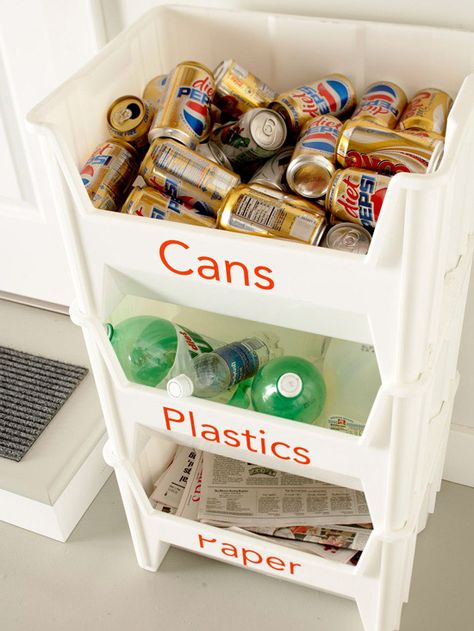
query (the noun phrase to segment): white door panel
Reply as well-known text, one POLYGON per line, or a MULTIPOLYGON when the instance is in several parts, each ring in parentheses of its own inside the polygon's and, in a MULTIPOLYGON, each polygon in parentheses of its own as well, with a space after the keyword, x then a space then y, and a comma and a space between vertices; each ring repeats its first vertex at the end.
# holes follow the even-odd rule
POLYGON ((81 65, 96 51, 101 24, 88 1, 61 0, 19 0, 8 2, 2 0, 0 27, 0 281, 0 290, 60 304, 69 304, 72 298, 72 288, 63 247, 57 224, 54 205, 39 141, 26 127, 25 116, 29 109, 81 65))

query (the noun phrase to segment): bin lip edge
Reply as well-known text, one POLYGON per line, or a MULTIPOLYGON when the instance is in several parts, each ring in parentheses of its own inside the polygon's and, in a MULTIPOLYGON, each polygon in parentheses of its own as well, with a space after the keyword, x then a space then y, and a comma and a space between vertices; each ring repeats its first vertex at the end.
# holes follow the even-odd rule
MULTIPOLYGON (((36 127, 47 126, 47 119, 41 116, 41 112, 64 91, 66 85, 79 80, 82 75, 108 55, 109 50, 119 42, 128 38, 133 31, 139 31, 142 25, 147 23, 151 16, 161 13, 183 13, 208 15, 210 7, 197 7, 181 4, 171 4, 154 7, 143 13, 140 17, 110 40, 101 48, 84 64, 67 79, 63 81, 30 109, 25 117, 28 123, 36 127)), ((474 32, 466 29, 428 25, 417 25, 394 22, 344 18, 337 18, 326 16, 310 15, 249 10, 240 10, 231 8, 213 7, 211 11, 223 14, 235 14, 251 16, 256 14, 267 19, 300 19, 323 23, 350 24, 361 26, 374 26, 425 31, 432 31, 438 33, 463 33, 470 36, 474 39, 474 32)))

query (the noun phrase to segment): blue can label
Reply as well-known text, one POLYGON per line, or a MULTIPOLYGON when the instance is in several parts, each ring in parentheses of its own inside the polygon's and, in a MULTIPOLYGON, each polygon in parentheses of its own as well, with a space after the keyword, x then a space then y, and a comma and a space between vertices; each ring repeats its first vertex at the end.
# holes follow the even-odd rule
POLYGON ((260 367, 269 360, 269 349, 266 343, 257 337, 253 337, 237 342, 232 343, 213 351, 225 360, 231 374, 231 380, 230 387, 253 376, 257 373, 260 367))

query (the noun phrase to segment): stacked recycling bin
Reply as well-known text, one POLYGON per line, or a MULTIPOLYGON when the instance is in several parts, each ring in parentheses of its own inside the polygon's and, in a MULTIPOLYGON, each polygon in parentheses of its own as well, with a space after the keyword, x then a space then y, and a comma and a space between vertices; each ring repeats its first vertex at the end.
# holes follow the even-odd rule
POLYGON ((43 136, 49 156, 59 219, 77 294, 70 316, 82 327, 95 376, 109 436, 105 457, 115 469, 139 564, 155 572, 171 544, 241 566, 356 600, 366 631, 398 629, 402 603, 407 600, 417 535, 432 510, 440 485, 451 414, 458 379, 456 366, 472 259, 474 232, 474 201, 469 179, 474 163, 474 62, 465 52, 474 44, 474 34, 438 29, 245 12, 163 7, 153 10, 108 45, 92 61, 33 110, 28 118, 43 136), (118 94, 141 94, 146 81, 185 59, 197 59, 213 68, 219 60, 234 56, 279 90, 336 69, 353 78, 359 95, 369 82, 388 75, 386 48, 390 49, 390 76, 412 93, 422 84, 438 86, 456 96, 448 123, 444 157, 437 171, 428 175, 398 174, 391 181, 367 256, 160 221, 150 221, 94 209, 82 184, 78 169, 106 134, 104 112, 118 94), (102 326, 129 296, 163 302, 163 317, 172 304, 177 314, 184 309, 197 330, 206 313, 374 345, 381 376, 380 386, 362 436, 354 436, 192 397, 174 401, 162 390, 128 382, 102 326), (148 499, 154 479, 170 463, 177 443, 365 492, 374 528, 357 566, 342 565, 300 551, 154 510, 148 499), (305 447, 307 459, 283 459, 270 452, 205 440, 198 427, 204 423, 242 433, 250 428, 265 435, 268 443, 305 447), (211 257, 222 270, 228 261, 237 262, 251 273, 260 265, 271 271, 274 287, 262 289, 258 283, 201 278, 195 271, 201 256, 211 257), (240 552, 231 557, 221 552, 225 542, 240 552), (162 264, 164 248, 173 258, 173 266, 162 264), (181 276, 172 269, 181 266, 190 272, 181 276), (245 551, 255 550, 252 563, 245 551))

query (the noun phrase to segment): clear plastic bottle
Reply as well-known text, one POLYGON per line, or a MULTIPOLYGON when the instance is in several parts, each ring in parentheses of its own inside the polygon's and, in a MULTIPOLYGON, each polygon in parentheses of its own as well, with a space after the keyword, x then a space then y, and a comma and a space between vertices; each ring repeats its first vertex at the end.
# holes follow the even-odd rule
POLYGON ((193 358, 201 354, 211 352, 216 345, 213 341, 183 327, 161 318, 153 316, 136 316, 124 320, 115 326, 107 324, 108 336, 121 365, 128 379, 134 382, 154 387, 160 385, 164 379, 183 370, 191 363, 193 358))
POLYGON ((303 358, 295 356, 284 356, 272 360, 261 369, 255 377, 252 384, 251 395, 253 407, 257 411, 281 417, 306 423, 313 423, 323 408, 326 395, 325 383, 319 370, 309 361, 303 358))
POLYGON ((356 343, 333 338, 328 340, 328 344, 323 363, 323 373, 327 388, 327 395, 326 404, 317 422, 320 426, 356 435, 362 433, 378 390, 381 384, 380 375, 373 346, 356 343))
POLYGON ((262 366, 274 357, 281 354, 276 336, 263 333, 257 336, 231 343, 216 349, 211 353, 195 357, 192 363, 192 370, 173 378, 168 381, 167 389, 170 396, 177 398, 193 395, 204 398, 213 398, 255 375, 262 366))

